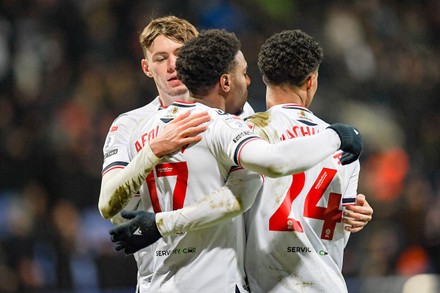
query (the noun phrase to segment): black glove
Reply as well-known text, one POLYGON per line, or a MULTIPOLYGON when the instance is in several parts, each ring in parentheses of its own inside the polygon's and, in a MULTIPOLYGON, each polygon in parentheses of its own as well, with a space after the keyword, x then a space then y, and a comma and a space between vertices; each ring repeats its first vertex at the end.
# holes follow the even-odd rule
POLYGON ((362 152, 363 145, 362 138, 358 130, 353 127, 349 125, 339 123, 335 123, 327 127, 332 129, 339 135, 341 142, 340 149, 344 151, 340 160, 342 165, 349 164, 357 160, 360 156, 362 152))
POLYGON ((114 248, 117 252, 124 249, 126 255, 132 254, 152 244, 162 237, 156 225, 155 215, 156 214, 144 211, 136 211, 130 212, 123 210, 120 216, 131 221, 118 225, 109 231, 111 241, 114 243, 114 248))

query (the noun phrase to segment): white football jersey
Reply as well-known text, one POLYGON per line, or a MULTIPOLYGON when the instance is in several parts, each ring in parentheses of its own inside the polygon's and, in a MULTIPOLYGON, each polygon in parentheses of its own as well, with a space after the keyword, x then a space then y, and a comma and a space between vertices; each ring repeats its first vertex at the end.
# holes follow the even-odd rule
POLYGON ((123 169, 131 161, 128 150, 129 148, 129 140, 133 130, 141 120, 147 117, 151 117, 153 115, 160 109, 161 105, 158 96, 150 103, 140 108, 121 114, 115 119, 110 127, 109 132, 107 135, 103 149, 104 155, 104 159, 102 172, 103 176, 109 170, 118 168, 123 169))
MULTIPOLYGON (((107 135, 103 149, 104 157, 102 176, 108 171, 115 169, 124 169, 129 163, 133 159, 134 153, 129 152, 129 141, 134 130, 141 120, 145 120, 157 113, 159 109, 164 109, 161 105, 158 97, 145 106, 119 115, 113 122, 107 135)), ((138 288, 147 288, 151 281, 153 266, 153 253, 155 244, 141 250, 134 254, 135 259, 138 267, 138 288)), ((153 212, 153 207, 150 200, 141 201, 138 193, 136 193, 124 208, 126 210, 136 210, 141 209, 153 212)), ((243 113, 240 116, 246 117, 254 113, 252 107, 246 102, 243 113)), ((140 192, 144 193, 144 198, 149 199, 148 189, 144 190, 145 186, 143 186, 140 192)))
MULTIPOLYGON (((129 152, 129 141, 134 130, 141 120, 148 119, 159 111, 159 109, 163 109, 158 96, 154 100, 145 106, 136 109, 119 115, 113 122, 107 135, 103 149, 104 159, 103 163, 102 176, 108 171, 115 169, 122 169, 126 167, 133 158, 134 154, 129 152)), ((138 267, 138 287, 147 288, 151 279, 153 267, 152 261, 152 257, 155 243, 149 247, 145 248, 134 254, 135 259, 138 267)), ((124 208, 127 211, 140 209, 153 212, 153 207, 150 201, 141 202, 139 193, 136 192, 124 208)), ((254 113, 252 107, 246 102, 242 115, 246 117, 254 113)), ((143 186, 140 192, 148 194, 148 189, 145 191, 143 186)), ((143 198, 150 198, 148 196, 143 198)))
MULTIPOLYGON (((247 237, 245 255, 245 267, 251 291, 255 293, 280 292, 346 292, 347 288, 341 272, 343 259, 343 254, 349 235, 341 221, 343 205, 355 203, 360 165, 358 161, 345 166, 341 165, 339 159, 342 153, 340 151, 303 173, 277 178, 265 177, 263 187, 253 206, 246 213, 246 231, 247 237)), ((324 129, 329 125, 317 117, 308 109, 294 104, 276 105, 264 113, 259 113, 247 121, 259 135, 266 138, 272 143, 303 136, 313 135, 324 129)), ((311 155, 304 152, 304 156, 311 155)))
MULTIPOLYGON (((165 156, 150 174, 140 192, 143 205, 151 205, 155 212, 175 210, 195 203, 211 192, 223 186, 231 169, 237 165, 240 147, 248 141, 261 138, 254 135, 244 121, 240 118, 198 103, 175 102, 152 118, 143 120, 135 129, 131 141, 131 155, 134 156, 146 143, 157 135, 169 121, 185 111, 208 111, 211 116, 208 129, 201 134, 203 138, 200 142, 187 146, 169 156, 165 156)), ((244 228, 239 216, 211 227, 159 239, 151 248, 150 252, 153 256, 153 277, 144 277, 139 269, 138 276, 141 281, 140 292, 234 292, 237 285, 242 288, 244 284, 244 268, 238 251, 242 251, 244 228), (148 282, 148 286, 142 286, 148 282)), ((142 254, 146 253, 144 249, 137 259, 140 268, 144 267, 142 254)))
MULTIPOLYGON (((114 169, 122 169, 126 167, 133 158, 129 152, 130 146, 129 141, 133 131, 141 120, 154 115, 162 107, 158 96, 151 102, 144 106, 119 115, 113 122, 107 135, 103 149, 104 157, 102 176, 108 171, 114 169)), ((143 275, 151 276, 152 272, 152 257, 150 257, 148 251, 152 248, 148 247, 134 254, 135 259, 139 265, 138 259, 143 258, 143 265, 141 268, 138 264, 138 270, 143 272, 143 275)), ((133 194, 133 196, 124 209, 130 211, 142 208, 151 211, 153 210, 147 206, 140 206, 140 199, 139 194, 133 194)))

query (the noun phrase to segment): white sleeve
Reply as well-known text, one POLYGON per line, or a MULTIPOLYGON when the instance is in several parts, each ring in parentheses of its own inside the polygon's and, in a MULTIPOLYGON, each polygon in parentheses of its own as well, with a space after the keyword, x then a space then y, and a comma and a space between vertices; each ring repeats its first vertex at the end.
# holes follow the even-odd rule
POLYGON ((225 185, 206 196, 199 202, 181 209, 167 212, 161 212, 156 214, 156 224, 162 236, 166 236, 209 227, 218 223, 232 218, 244 212, 250 208, 254 201, 258 192, 262 185, 262 177, 258 174, 239 168, 232 171, 231 172, 225 185))
POLYGON ((122 169, 116 169, 109 171, 102 176, 101 188, 98 205, 99 210, 102 216, 106 219, 112 218, 122 210, 129 201, 132 195, 137 192, 147 176, 155 166, 162 159, 155 156, 148 144, 146 144, 126 167, 122 169))
MULTIPOLYGON (((143 208, 141 202, 141 197, 137 194, 131 196, 127 203, 123 208, 124 210, 129 211, 134 211, 143 210, 143 208)), ((127 219, 122 217, 120 212, 114 216, 110 219, 111 223, 115 225, 121 224, 130 221, 127 219)))
POLYGON ((249 140, 243 143, 238 153, 237 162, 243 167, 249 170, 263 174, 270 177, 278 177, 302 172, 312 167, 338 150, 340 146, 340 139, 336 132, 330 129, 328 129, 316 135, 282 141, 275 144, 271 144, 264 140, 260 139, 249 140))
POLYGON ((359 160, 345 166, 342 168, 346 168, 350 171, 349 174, 347 187, 346 189, 343 193, 342 204, 345 205, 355 204, 356 203, 357 191, 359 176, 360 170, 360 165, 359 160))

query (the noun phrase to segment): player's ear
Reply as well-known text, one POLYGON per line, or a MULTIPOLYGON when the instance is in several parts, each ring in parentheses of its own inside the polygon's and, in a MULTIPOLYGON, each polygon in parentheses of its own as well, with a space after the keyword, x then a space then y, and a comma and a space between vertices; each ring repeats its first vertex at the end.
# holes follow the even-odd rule
POLYGON ((317 81, 318 75, 317 71, 313 73, 308 76, 305 83, 307 87, 307 90, 311 89, 317 81))
POLYGON ((152 73, 151 73, 149 65, 146 59, 142 59, 141 62, 141 67, 143 71, 145 74, 146 75, 151 78, 153 77, 152 73))
POLYGON ((228 92, 230 91, 230 88, 231 78, 229 74, 223 74, 220 78, 220 87, 223 91, 228 92))
POLYGON ((308 76, 306 80, 306 82, 307 90, 311 89, 313 85, 314 79, 314 74, 312 74, 308 76))

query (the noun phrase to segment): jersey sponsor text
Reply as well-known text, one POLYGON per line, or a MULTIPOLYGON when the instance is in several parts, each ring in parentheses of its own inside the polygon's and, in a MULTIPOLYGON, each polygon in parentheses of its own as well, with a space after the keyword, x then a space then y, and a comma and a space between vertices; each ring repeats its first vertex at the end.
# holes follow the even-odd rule
POLYGON ((161 256, 168 256, 172 254, 183 254, 196 253, 196 248, 194 247, 186 247, 184 248, 179 248, 164 250, 156 250, 156 256, 160 257, 161 256))
POLYGON ((310 253, 313 251, 308 247, 287 247, 287 252, 296 253, 310 253))

